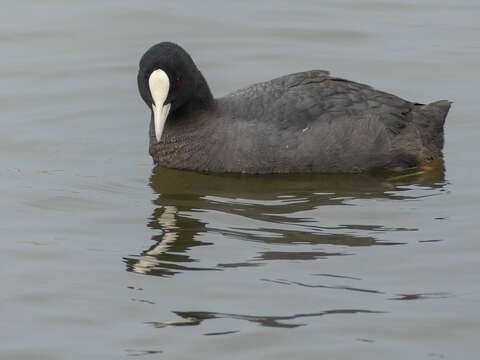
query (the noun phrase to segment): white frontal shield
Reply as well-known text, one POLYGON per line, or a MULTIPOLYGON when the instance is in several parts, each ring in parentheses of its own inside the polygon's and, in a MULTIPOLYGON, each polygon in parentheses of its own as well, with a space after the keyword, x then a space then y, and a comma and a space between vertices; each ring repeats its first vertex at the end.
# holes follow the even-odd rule
POLYGON ((153 101, 152 108, 154 117, 154 121, 155 133, 157 141, 160 141, 164 127, 169 111, 171 104, 163 105, 168 95, 169 89, 169 79, 166 73, 163 70, 159 69, 152 72, 149 78, 149 86, 153 101))

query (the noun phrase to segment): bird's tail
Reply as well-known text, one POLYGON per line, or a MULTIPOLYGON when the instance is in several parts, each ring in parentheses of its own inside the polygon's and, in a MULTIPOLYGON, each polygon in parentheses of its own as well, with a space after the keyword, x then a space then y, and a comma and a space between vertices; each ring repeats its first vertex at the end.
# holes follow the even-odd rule
POLYGON ((422 157, 425 162, 433 160, 434 158, 441 157, 441 153, 444 143, 444 124, 452 102, 446 100, 442 100, 425 105, 421 105, 415 113, 414 116, 414 122, 420 132, 423 146, 424 147, 422 157))

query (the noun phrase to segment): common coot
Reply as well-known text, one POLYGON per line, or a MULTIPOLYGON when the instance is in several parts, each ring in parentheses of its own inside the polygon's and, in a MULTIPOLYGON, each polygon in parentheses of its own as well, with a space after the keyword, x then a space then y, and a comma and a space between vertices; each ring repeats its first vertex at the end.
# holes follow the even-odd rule
POLYGON ((220 98, 214 98, 205 79, 187 52, 172 42, 162 42, 151 47, 142 57, 139 64, 138 85, 141 96, 151 111, 149 151, 155 163, 167 167, 209 172, 276 173, 326 172, 357 172, 375 169, 401 169, 422 165, 442 156, 444 122, 451 103, 444 100, 425 105, 411 102, 363 84, 331 76, 328 71, 314 70, 287 75, 268 81, 255 84, 220 98))

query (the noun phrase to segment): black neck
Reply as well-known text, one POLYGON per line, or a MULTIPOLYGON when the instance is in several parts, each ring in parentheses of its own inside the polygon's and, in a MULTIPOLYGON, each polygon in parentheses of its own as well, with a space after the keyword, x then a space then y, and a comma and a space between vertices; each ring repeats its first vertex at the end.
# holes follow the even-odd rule
POLYGON ((202 74, 198 71, 197 85, 189 101, 176 111, 180 110, 184 113, 189 113, 199 111, 208 111, 213 110, 215 102, 209 87, 202 74))

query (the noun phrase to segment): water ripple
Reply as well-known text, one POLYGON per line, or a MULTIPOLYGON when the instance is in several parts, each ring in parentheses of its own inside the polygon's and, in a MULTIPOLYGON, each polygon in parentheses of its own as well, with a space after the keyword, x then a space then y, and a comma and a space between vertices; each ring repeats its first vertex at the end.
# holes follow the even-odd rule
POLYGON ((230 319, 246 321, 255 323, 261 326, 269 327, 288 328, 294 328, 307 325, 304 323, 286 323, 283 321, 296 320, 301 318, 318 317, 328 315, 351 314, 359 314, 363 313, 368 314, 375 314, 384 313, 381 311, 376 311, 360 309, 337 309, 333 310, 329 310, 313 313, 306 313, 282 316, 260 316, 237 314, 227 313, 194 311, 190 312, 180 311, 174 311, 175 314, 186 320, 179 321, 168 321, 146 322, 158 328, 177 326, 193 326, 200 325, 204 320, 221 319, 230 319))

